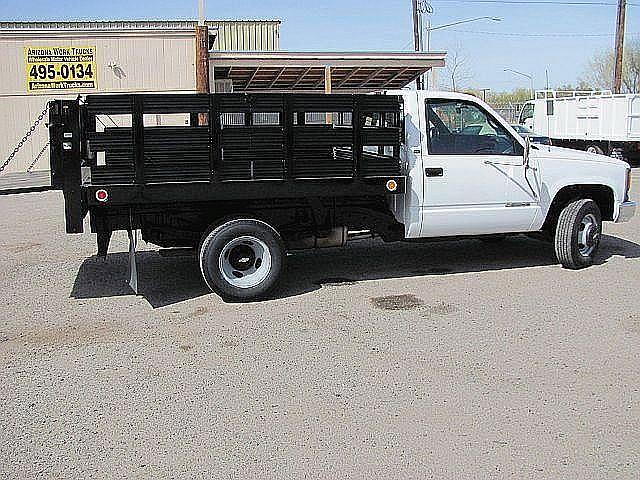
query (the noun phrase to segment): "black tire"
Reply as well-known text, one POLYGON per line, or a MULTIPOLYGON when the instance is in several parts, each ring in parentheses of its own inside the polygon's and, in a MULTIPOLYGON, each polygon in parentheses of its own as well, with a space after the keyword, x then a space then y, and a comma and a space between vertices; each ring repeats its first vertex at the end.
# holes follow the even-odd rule
POLYGON ((264 298, 276 284, 282 270, 285 250, 283 241, 276 230, 266 223, 255 219, 236 219, 225 222, 206 233, 201 241, 198 254, 201 272, 207 286, 226 300, 239 301, 248 301, 264 298), (261 270, 254 280, 258 283, 240 286, 231 282, 245 281, 261 270))
POLYGON ((600 155, 604 155, 604 151, 603 150, 599 145, 595 144, 591 144, 587 146, 585 150, 586 151, 590 153, 595 153, 600 155))
POLYGON ((559 215, 555 233, 555 250, 558 261, 567 269, 578 269, 587 267, 593 264, 594 258, 598 250, 602 227, 601 213, 597 204, 592 199, 581 199, 566 205, 559 215), (585 229, 583 222, 593 219, 595 223, 592 228, 585 229), (581 241, 586 236, 587 242, 581 241), (583 237, 582 232, 586 232, 583 237))

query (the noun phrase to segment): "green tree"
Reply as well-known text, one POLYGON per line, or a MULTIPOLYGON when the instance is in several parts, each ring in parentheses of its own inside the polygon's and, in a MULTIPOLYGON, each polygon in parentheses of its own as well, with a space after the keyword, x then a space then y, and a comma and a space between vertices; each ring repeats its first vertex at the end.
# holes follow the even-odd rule
MULTIPOLYGON (((597 53, 594 56, 589 62, 581 79, 581 83, 594 89, 612 89, 614 73, 615 53, 611 50, 607 49, 597 53)), ((622 89, 622 93, 636 93, 640 92, 640 39, 626 41, 625 45, 623 58, 622 89)))
POLYGON ((487 99, 490 104, 501 105, 518 104, 523 103, 531 99, 531 94, 529 89, 525 88, 517 88, 513 90, 505 92, 491 92, 487 95, 487 99))

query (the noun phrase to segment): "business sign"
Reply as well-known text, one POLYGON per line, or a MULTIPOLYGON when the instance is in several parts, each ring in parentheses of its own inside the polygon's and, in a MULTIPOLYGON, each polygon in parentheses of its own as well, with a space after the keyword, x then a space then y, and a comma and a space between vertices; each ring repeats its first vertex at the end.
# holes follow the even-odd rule
POLYGON ((58 90, 97 89, 96 46, 86 47, 62 46, 60 47, 37 46, 24 48, 25 57, 27 92, 34 92, 52 90, 58 90))

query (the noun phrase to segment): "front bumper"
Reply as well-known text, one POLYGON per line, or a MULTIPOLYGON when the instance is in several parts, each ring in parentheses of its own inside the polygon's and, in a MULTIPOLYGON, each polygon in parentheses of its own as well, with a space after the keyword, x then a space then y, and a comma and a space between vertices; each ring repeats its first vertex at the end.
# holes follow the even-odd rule
POLYGON ((615 222, 618 223, 628 222, 630 220, 634 217, 636 210, 636 202, 628 201, 620 204, 615 222))

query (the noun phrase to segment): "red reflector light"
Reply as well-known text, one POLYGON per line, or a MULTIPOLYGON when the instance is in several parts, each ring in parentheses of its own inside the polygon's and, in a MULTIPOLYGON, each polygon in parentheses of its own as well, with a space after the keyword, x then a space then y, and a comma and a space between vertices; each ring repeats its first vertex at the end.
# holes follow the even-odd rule
POLYGON ((98 190, 97 190, 95 195, 96 199, 97 200, 101 202, 106 202, 108 198, 108 193, 106 190, 102 189, 98 190))

